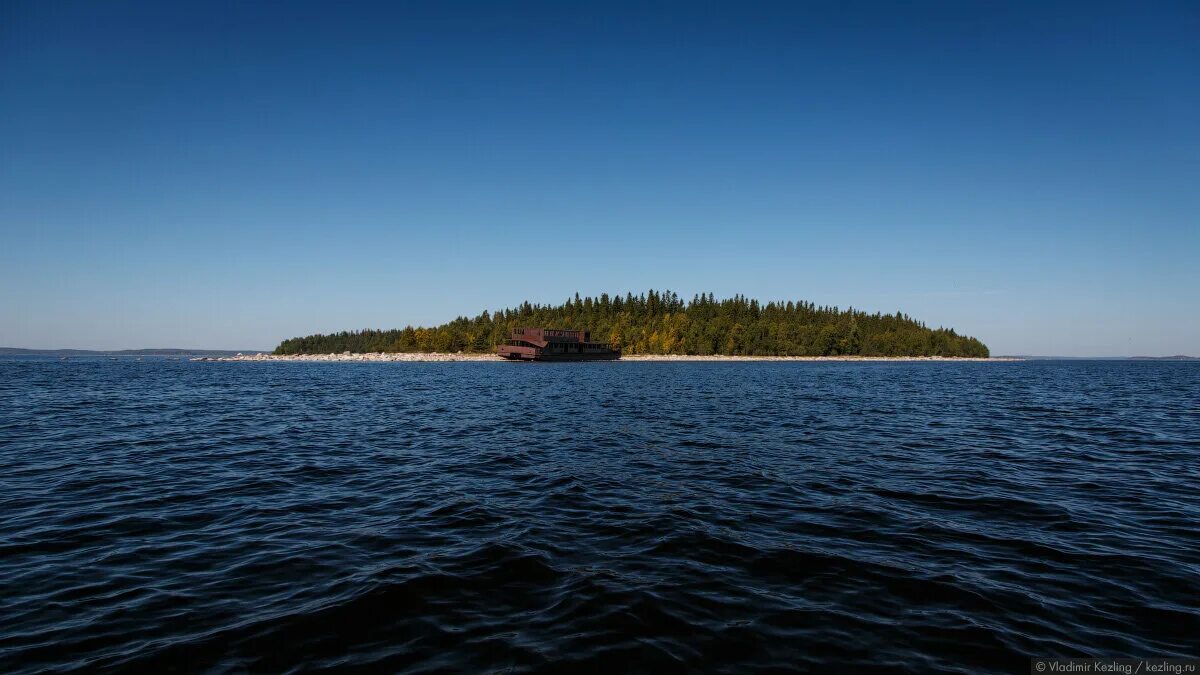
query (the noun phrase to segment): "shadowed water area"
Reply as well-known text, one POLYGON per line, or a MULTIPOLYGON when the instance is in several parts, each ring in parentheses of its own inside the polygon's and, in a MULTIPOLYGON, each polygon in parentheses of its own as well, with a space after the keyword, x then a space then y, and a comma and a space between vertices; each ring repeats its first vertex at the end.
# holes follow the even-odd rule
POLYGON ((0 671, 102 669, 255 671, 318 667, 370 670, 750 670, 890 667, 898 673, 1027 671, 1029 655, 1181 656, 1200 652, 1200 364, 1141 362, 893 363, 429 363, 339 364, 11 359, 0 361, 0 671))

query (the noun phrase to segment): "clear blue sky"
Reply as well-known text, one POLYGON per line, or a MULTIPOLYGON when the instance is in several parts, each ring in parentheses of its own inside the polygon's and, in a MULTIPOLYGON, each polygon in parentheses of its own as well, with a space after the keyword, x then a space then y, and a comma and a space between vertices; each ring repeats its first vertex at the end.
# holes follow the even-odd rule
POLYGON ((569 295, 656 289, 787 299, 907 314, 980 337, 997 353, 1092 355, 1200 353, 1200 3, 1181 2, 977 3, 488 3, 6 2, 0 8, 0 346, 97 348, 154 347, 269 348, 287 336, 354 328, 430 324, 523 301, 559 302, 569 295))

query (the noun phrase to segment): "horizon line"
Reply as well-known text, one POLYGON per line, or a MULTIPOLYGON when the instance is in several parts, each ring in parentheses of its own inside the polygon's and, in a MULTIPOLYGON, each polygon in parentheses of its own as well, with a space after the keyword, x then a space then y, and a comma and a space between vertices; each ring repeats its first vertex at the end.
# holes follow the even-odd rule
MULTIPOLYGON (((261 352, 273 352, 275 348, 260 349, 199 348, 195 347, 146 347, 105 349, 68 347, 52 348, 0 346, 0 353, 6 350, 15 351, 40 352, 61 352, 68 351, 101 353, 161 351, 214 352, 240 352, 244 353, 261 352)), ((1153 359, 1185 359, 1200 360, 1200 356, 1195 356, 1184 354, 1142 355, 1083 355, 1079 356, 1026 354, 997 354, 989 358, 1007 358, 1059 360, 1112 359, 1118 360, 1153 359)))

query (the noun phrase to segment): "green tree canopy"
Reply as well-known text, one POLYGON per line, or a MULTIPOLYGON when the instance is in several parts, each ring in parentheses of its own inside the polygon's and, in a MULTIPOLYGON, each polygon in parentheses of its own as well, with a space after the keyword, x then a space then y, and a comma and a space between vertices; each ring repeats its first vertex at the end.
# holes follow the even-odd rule
POLYGON ((932 328, 901 313, 883 314, 815 305, 807 301, 761 302, 740 295, 717 301, 711 293, 696 295, 687 303, 671 291, 645 293, 581 298, 577 293, 560 305, 537 305, 526 301, 517 307, 482 313, 472 318, 460 317, 438 327, 409 327, 391 330, 367 329, 284 339, 275 354, 307 354, 351 352, 488 352, 504 341, 515 327, 540 327, 590 330, 594 340, 610 341, 627 354, 692 354, 814 356, 830 355, 988 357, 988 348, 976 338, 959 335, 952 329, 932 328))

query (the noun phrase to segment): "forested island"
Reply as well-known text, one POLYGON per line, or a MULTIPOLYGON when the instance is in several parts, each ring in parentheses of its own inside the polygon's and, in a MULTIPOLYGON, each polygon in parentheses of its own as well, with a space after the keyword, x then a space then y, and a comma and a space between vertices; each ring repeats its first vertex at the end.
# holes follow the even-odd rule
POLYGON ((590 330, 593 339, 611 342, 626 354, 765 356, 896 356, 989 357, 989 349, 975 338, 957 334, 953 329, 932 328, 902 313, 884 314, 816 305, 803 301, 769 302, 764 304, 740 295, 718 301, 711 293, 696 295, 688 303, 673 292, 651 290, 644 294, 572 298, 559 305, 522 304, 518 307, 458 318, 440 326, 381 330, 369 329, 286 339, 273 351, 277 355, 386 352, 487 353, 508 337, 513 327, 572 328, 590 330))

